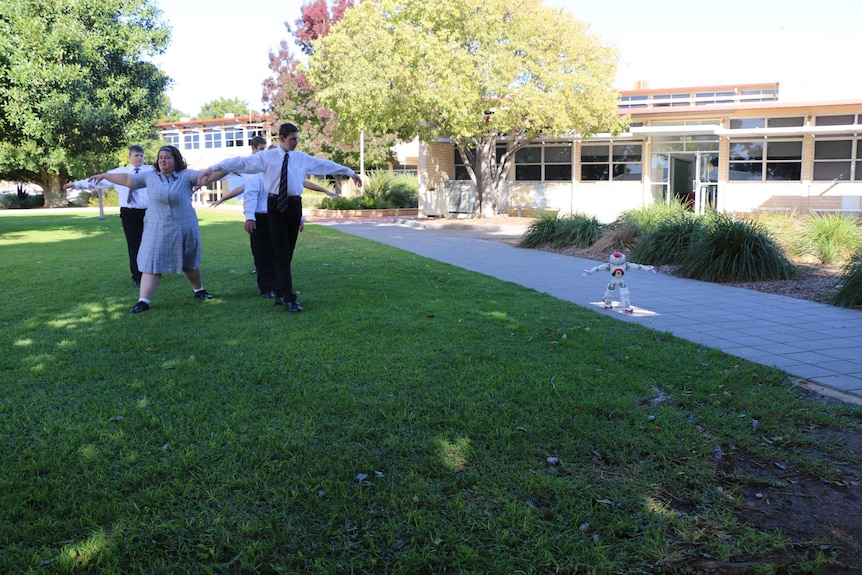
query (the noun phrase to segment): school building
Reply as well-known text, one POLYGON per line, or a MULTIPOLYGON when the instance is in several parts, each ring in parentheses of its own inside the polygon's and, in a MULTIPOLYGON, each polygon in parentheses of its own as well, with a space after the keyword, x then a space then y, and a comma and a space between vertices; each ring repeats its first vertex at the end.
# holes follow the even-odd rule
MULTIPOLYGON (((242 116, 228 114, 222 118, 198 120, 183 119, 179 121, 155 124, 160 137, 166 144, 178 147, 190 169, 204 169, 224 159, 232 157, 247 156, 251 154, 250 140, 257 135, 267 140, 268 144, 273 141, 269 128, 270 117, 261 113, 242 116)), ((211 201, 217 201, 221 196, 240 183, 240 178, 232 177, 212 184, 194 194, 192 200, 194 204, 205 204, 211 201)))
MULTIPOLYGON (((631 116, 630 128, 621 135, 599 134, 586 140, 578 137, 545 137, 516 152, 509 172, 500 213, 510 214, 537 209, 593 215, 605 223, 613 220, 623 211, 678 197, 700 213, 708 207, 724 212, 747 212, 768 210, 860 213, 862 190, 862 100, 822 102, 781 102, 778 83, 660 89, 641 88, 620 92, 619 113, 631 116)), ((475 191, 459 154, 450 140, 420 143, 417 161, 420 180, 420 217, 468 217, 473 211, 475 191)), ((498 155, 509 144, 499 140, 498 155)))

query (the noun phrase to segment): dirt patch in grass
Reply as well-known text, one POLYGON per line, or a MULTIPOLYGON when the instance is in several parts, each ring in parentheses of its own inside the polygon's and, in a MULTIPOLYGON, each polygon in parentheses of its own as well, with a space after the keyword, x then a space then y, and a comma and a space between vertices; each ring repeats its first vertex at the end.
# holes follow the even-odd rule
MULTIPOLYGON (((823 451, 808 453, 811 457, 823 460, 826 468, 834 469, 837 473, 829 477, 820 477, 800 471, 780 461, 767 461, 755 455, 734 450, 722 455, 719 465, 726 487, 739 495, 737 516, 740 521, 765 532, 781 531, 790 543, 782 556, 742 558, 735 563, 723 563, 708 557, 691 557, 681 564, 674 566, 674 571, 720 575, 738 575, 760 572, 764 564, 769 565, 779 574, 799 573, 795 566, 818 557, 826 558, 827 565, 817 573, 824 575, 862 574, 862 441, 860 432, 812 427, 800 431, 815 435, 823 451)), ((728 285, 823 303, 827 303, 837 289, 840 266, 818 266, 808 262, 796 262, 801 274, 793 280, 758 282, 737 282, 728 285)), ((594 260, 601 259, 583 249, 568 248, 554 251, 566 255, 594 260)), ((837 401, 811 392, 805 401, 837 401)), ((498 240, 517 246, 519 240, 507 238, 498 240)), ((670 269, 657 268, 668 274, 670 269)))
MULTIPOLYGON (((862 460, 862 434, 813 426, 801 431, 816 435, 819 444, 830 446, 830 452, 808 453, 813 457, 827 460, 830 467, 839 471, 836 476, 822 477, 802 472, 783 461, 766 461, 754 455, 734 450, 723 456, 719 464, 726 488, 731 489, 739 496, 737 519, 763 532, 780 531, 790 542, 783 555, 767 558, 760 557, 751 559, 773 564, 779 573, 793 573, 792 567, 806 560, 813 560, 819 555, 828 561, 821 573, 827 575, 862 573, 862 460)), ((738 573, 727 568, 714 573, 738 573)))

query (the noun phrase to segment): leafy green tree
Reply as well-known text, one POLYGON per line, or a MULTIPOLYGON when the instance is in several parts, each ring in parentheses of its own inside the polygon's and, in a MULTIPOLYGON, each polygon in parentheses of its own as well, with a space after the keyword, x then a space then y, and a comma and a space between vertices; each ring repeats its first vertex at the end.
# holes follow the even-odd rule
POLYGON ((162 94, 170 80, 149 59, 166 49, 170 35, 169 29, 161 20, 161 12, 148 0, 3 0, 0 10, 0 178, 36 182, 44 189, 46 207, 66 205, 61 187, 70 172, 90 172, 95 167, 111 167, 128 142, 144 140, 153 134, 153 121, 158 117, 162 94))
POLYGON ((309 58, 308 78, 319 90, 316 96, 337 114, 342 124, 356 132, 362 128, 379 133, 395 133, 406 142, 418 135, 424 142, 450 137, 466 159, 466 167, 477 189, 476 216, 494 216, 500 204, 506 174, 517 150, 541 137, 577 133, 586 136, 600 132, 616 132, 623 126, 616 107, 618 94, 613 87, 618 55, 569 13, 544 6, 537 0, 430 0, 380 0, 356 4, 315 46, 315 54, 309 58), (509 141, 507 152, 498 159, 495 148, 501 136, 509 141))
MULTIPOLYGON (((342 164, 355 166, 359 164, 359 132, 343 130, 337 116, 317 99, 315 87, 309 82, 301 64, 283 39, 277 52, 270 52, 270 68, 275 75, 264 81, 263 97, 274 119, 274 132, 280 122, 290 121, 299 127, 301 136, 301 149, 316 156, 327 158, 342 164)), ((333 0, 331 9, 325 0, 310 0, 302 5, 300 17, 295 21, 295 27, 287 27, 300 51, 308 56, 314 53, 314 42, 327 34, 331 28, 353 4, 353 0, 333 0)), ((392 147, 396 142, 394 135, 376 134, 366 133, 364 152, 366 165, 373 167, 382 167, 393 159, 392 147)))
POLYGON ((227 99, 223 98, 219 98, 203 105, 200 112, 197 117, 199 119, 211 119, 222 118, 229 114, 237 116, 248 115, 250 111, 249 103, 237 98, 227 99))

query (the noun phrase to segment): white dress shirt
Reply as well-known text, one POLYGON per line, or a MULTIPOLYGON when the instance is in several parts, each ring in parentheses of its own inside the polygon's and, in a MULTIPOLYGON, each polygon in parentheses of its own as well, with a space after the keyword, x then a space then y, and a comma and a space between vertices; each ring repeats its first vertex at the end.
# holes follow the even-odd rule
MULTIPOLYGON (((142 188, 136 188, 133 193, 131 203, 128 202, 129 196, 129 188, 115 184, 105 179, 97 184, 92 183, 87 180, 79 180, 72 183, 76 190, 103 189, 115 188, 118 194, 119 204, 121 208, 129 208, 146 209, 148 206, 148 196, 146 187, 142 188)), ((131 174, 148 172, 153 171, 153 165, 144 164, 139 167, 137 173, 135 167, 131 165, 124 166, 113 169, 107 172, 112 174, 119 173, 131 174)))
POLYGON ((267 205, 268 195, 264 188, 263 173, 256 173, 254 174, 241 174, 243 182, 243 209, 246 221, 250 220, 256 221, 255 213, 266 213, 268 209, 267 205))
MULTIPOLYGON (((249 156, 226 159, 214 165, 209 169, 216 171, 237 172, 243 174, 263 173, 264 190, 270 195, 277 195, 279 185, 282 162, 285 151, 279 146, 249 156)), ((300 151, 293 151, 289 153, 288 176, 288 194, 292 196, 298 196, 302 194, 304 182, 309 174, 324 176, 329 175, 336 175, 352 177, 356 174, 352 169, 328 160, 320 159, 300 151)))

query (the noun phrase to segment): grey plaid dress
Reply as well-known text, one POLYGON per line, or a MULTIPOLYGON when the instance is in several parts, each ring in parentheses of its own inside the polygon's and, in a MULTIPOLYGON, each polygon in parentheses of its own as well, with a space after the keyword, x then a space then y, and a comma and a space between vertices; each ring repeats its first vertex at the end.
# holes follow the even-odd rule
POLYGON ((149 195, 149 204, 144 221, 144 231, 137 260, 139 271, 154 274, 171 273, 180 273, 184 270, 194 270, 199 268, 202 256, 199 225, 196 212, 191 203, 191 198, 199 172, 186 169, 167 177, 155 171, 138 174, 133 176, 136 187, 146 187, 149 195))

